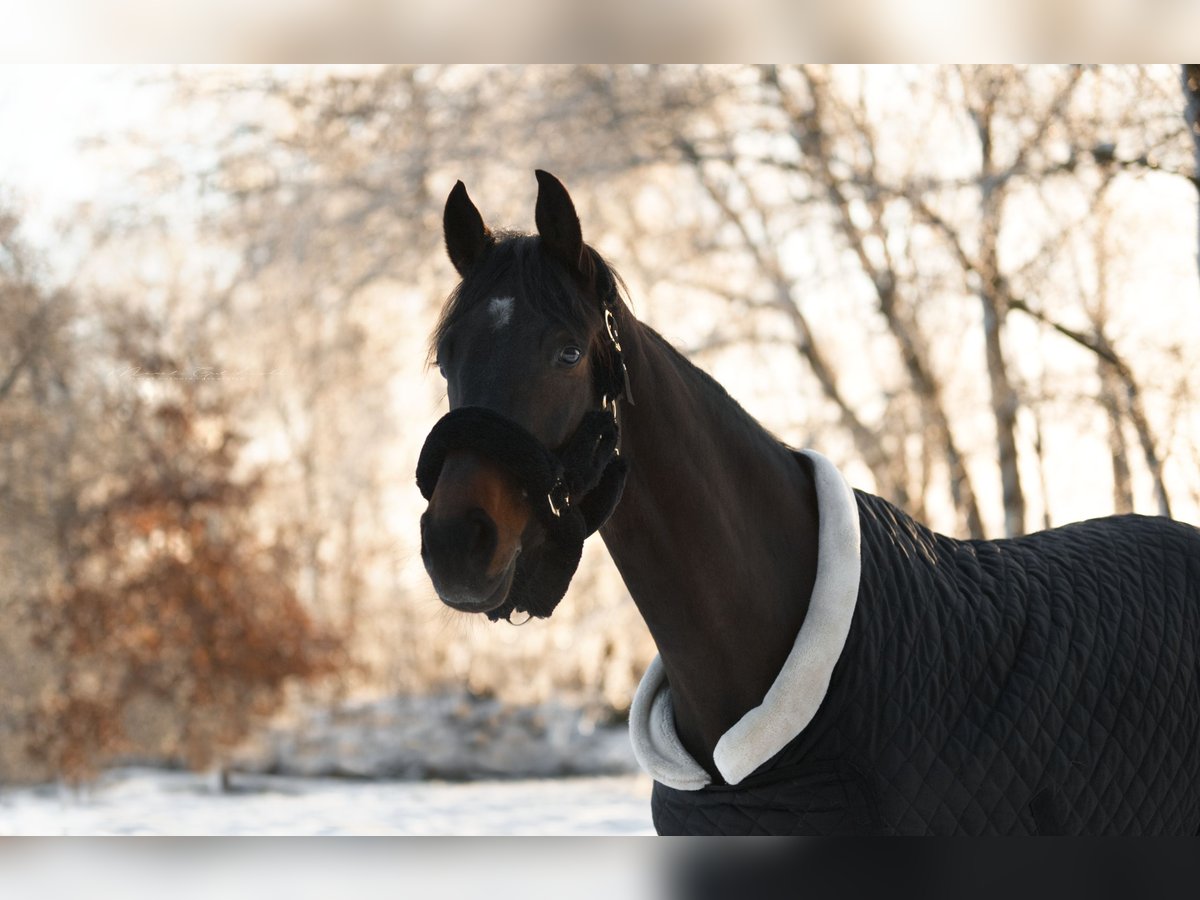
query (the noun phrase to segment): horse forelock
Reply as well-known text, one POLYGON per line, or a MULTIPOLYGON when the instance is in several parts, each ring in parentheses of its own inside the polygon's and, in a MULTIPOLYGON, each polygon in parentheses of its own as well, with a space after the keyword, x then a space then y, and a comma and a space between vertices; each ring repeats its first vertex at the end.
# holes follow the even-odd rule
POLYGON ((430 357, 432 361, 448 332, 479 307, 500 298, 515 298, 515 304, 525 305, 574 333, 595 333, 602 321, 602 302, 620 306, 623 291, 620 277, 594 249, 585 246, 585 269, 589 270, 585 277, 595 290, 584 290, 564 267, 544 252, 538 236, 502 232, 497 235, 496 243, 485 252, 471 271, 449 295, 431 338, 430 357))

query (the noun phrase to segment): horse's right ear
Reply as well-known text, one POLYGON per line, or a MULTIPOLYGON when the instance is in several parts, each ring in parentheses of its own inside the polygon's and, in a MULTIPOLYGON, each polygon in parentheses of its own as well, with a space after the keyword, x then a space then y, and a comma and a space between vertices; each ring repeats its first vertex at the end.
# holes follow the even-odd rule
POLYGON ((458 181, 448 196, 444 212, 443 225, 446 247, 450 260, 460 275, 465 278, 480 256, 494 241, 479 212, 470 199, 462 181, 458 181))

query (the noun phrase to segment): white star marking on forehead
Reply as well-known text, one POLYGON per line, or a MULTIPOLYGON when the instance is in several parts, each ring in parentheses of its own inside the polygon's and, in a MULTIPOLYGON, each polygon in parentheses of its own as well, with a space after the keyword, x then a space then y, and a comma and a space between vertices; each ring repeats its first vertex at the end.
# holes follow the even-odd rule
POLYGON ((488 311, 492 318, 492 326, 494 330, 499 330, 508 324, 512 315, 514 301, 514 297, 498 297, 490 300, 488 304, 488 311))

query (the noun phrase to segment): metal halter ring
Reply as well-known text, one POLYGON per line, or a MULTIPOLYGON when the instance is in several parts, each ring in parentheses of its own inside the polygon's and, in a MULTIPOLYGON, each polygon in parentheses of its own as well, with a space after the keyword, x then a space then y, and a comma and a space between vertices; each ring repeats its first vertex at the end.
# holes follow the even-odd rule
POLYGON ((557 504, 555 500, 555 491, 564 487, 561 482, 558 482, 547 495, 547 499, 551 512, 556 518, 561 517, 563 510, 569 509, 571 497, 564 488, 561 501, 557 504))
POLYGON ((616 360, 616 365, 620 371, 614 374, 619 375, 621 383, 616 389, 616 395, 613 399, 615 408, 615 400, 624 399, 633 405, 633 400, 629 382, 628 370, 624 360, 622 348, 619 337, 619 332, 615 314, 611 306, 604 305, 604 313, 606 329, 614 351, 616 360))
POLYGON ((513 622, 511 618, 511 612, 509 617, 506 621, 511 625, 518 627, 525 625, 533 618, 533 614, 526 610, 520 610, 526 612, 526 619, 519 622, 513 622))
POLYGON ((606 306, 604 310, 606 330, 616 350, 621 353, 618 329, 614 314, 611 308, 606 306))

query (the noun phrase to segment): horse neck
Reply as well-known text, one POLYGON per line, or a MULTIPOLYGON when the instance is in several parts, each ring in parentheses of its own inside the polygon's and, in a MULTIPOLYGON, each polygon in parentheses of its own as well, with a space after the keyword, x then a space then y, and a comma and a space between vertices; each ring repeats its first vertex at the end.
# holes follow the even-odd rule
POLYGON ((746 712, 759 704, 778 673, 803 621, 815 576, 817 552, 817 513, 814 484, 809 466, 771 436, 719 388, 650 329, 627 316, 621 328, 635 405, 621 404, 622 451, 630 466, 624 496, 601 535, 658 647, 670 684, 678 734, 691 755, 715 775, 712 754, 718 738, 746 712))

